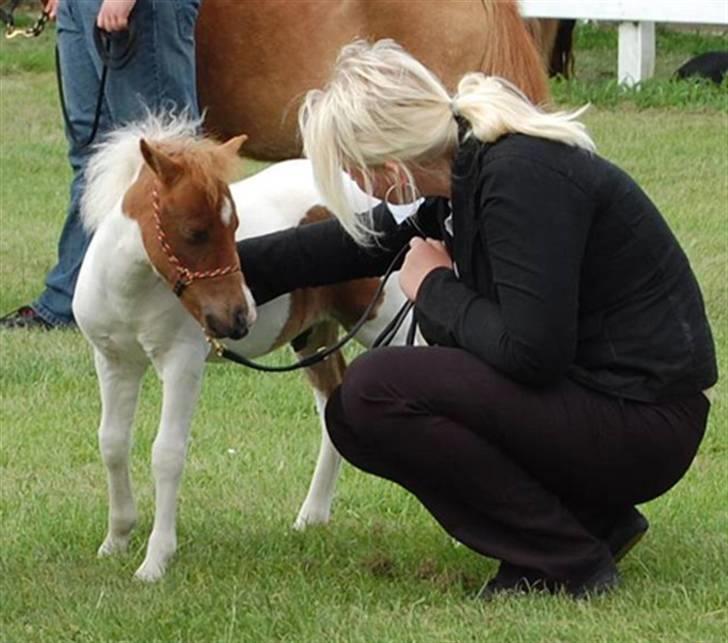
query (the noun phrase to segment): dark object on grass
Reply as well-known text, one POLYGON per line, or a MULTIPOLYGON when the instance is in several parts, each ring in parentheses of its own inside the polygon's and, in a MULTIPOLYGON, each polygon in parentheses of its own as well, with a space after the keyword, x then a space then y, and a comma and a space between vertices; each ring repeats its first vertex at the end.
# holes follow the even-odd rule
POLYGON ((0 329, 28 329, 51 330, 54 326, 46 321, 30 306, 25 305, 12 312, 0 317, 0 329))
POLYGON ((676 72, 676 77, 680 79, 692 77, 698 77, 707 78, 717 84, 721 84, 728 71, 728 51, 717 51, 704 53, 693 58, 680 67, 676 72))

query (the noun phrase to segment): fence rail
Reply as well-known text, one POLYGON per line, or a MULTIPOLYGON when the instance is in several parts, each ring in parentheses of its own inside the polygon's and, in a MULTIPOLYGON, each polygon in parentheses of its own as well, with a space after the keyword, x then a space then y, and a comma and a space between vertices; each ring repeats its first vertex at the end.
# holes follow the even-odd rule
POLYGON ((530 18, 565 18, 603 20, 619 22, 618 78, 620 83, 631 86, 653 75, 655 56, 655 22, 728 25, 728 0, 519 0, 522 16, 530 18))

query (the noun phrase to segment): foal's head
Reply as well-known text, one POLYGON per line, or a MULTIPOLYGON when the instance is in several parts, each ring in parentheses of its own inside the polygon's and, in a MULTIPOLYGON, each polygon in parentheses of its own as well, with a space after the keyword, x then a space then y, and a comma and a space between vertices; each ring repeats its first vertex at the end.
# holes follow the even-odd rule
POLYGON ((140 224, 145 251, 154 268, 167 282, 186 308, 202 326, 208 336, 238 339, 245 335, 255 316, 252 300, 247 294, 235 245, 235 231, 238 225, 236 209, 228 187, 227 180, 239 149, 246 137, 238 136, 221 145, 205 140, 149 142, 142 138, 140 145, 145 164, 137 180, 125 196, 123 209, 140 224))

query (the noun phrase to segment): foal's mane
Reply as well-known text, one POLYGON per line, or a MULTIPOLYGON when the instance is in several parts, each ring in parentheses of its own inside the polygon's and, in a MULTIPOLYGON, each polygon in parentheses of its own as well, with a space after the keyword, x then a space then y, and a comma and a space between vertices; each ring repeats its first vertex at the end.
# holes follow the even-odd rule
POLYGON ((144 163, 139 143, 142 138, 181 164, 188 176, 207 191, 211 203, 218 202, 220 181, 227 182, 233 160, 214 152, 218 147, 218 143, 199 135, 201 119, 193 119, 187 115, 149 114, 144 120, 125 126, 110 133, 106 139, 96 147, 85 171, 85 188, 81 201, 81 216, 84 227, 90 232, 95 231, 103 220, 117 205, 127 190, 135 181, 144 163))

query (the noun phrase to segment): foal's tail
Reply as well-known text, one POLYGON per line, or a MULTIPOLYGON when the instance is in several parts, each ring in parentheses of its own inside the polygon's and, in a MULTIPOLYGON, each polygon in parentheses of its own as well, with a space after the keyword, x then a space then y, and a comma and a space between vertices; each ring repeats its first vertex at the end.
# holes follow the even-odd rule
POLYGON ((550 102, 550 94, 547 75, 544 62, 520 14, 515 0, 481 0, 485 16, 485 49, 480 70, 487 75, 495 75, 508 79, 521 89, 534 104, 538 105, 550 102))

